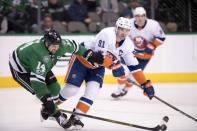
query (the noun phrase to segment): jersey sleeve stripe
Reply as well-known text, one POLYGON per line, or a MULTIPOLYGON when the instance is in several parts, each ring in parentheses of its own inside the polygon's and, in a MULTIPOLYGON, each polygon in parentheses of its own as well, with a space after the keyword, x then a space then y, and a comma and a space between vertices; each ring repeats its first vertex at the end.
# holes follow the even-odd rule
POLYGON ((159 40, 163 41, 167 38, 163 37, 155 37, 155 39, 159 39, 159 40))
POLYGON ((34 73, 31 73, 30 77, 30 81, 36 81, 46 84, 45 81, 46 80, 42 78, 44 77, 38 75, 34 73))
POLYGON ((12 54, 12 57, 14 61, 16 64, 16 65, 20 72, 26 72, 26 71, 20 63, 20 62, 17 56, 16 52, 15 50, 12 54))
POLYGON ((16 58, 16 59, 20 67, 22 68, 23 72, 28 72, 26 70, 21 64, 18 58, 16 50, 14 51, 16 58))
POLYGON ((30 77, 30 81, 36 81, 41 83, 46 84, 46 83, 39 79, 35 77, 30 77))
POLYGON ((44 77, 33 72, 31 72, 31 75, 33 75, 40 79, 43 79, 41 80, 45 81, 45 77, 44 77))
POLYGON ((79 44, 78 46, 74 40, 72 40, 73 46, 74 46, 74 50, 73 53, 74 53, 78 52, 79 48, 79 44))
POLYGON ((14 71, 14 74, 18 81, 22 83, 27 89, 28 87, 28 90, 32 93, 34 93, 34 91, 31 86, 22 79, 20 77, 16 71, 14 71))
POLYGON ((13 51, 12 56, 16 64, 18 69, 19 69, 20 72, 23 72, 16 59, 15 53, 13 51))

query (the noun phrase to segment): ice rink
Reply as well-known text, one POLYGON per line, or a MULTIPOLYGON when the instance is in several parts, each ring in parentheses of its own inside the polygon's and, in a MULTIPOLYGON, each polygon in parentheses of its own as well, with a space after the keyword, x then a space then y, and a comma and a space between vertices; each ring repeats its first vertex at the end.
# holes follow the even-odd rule
MULTIPOLYGON (((115 85, 105 85, 100 91, 99 95, 88 114, 106 118, 139 125, 144 126, 153 127, 157 125, 161 120, 163 116, 168 116, 170 119, 168 123, 168 131, 197 131, 197 123, 183 115, 171 108, 167 106, 155 99, 150 101, 147 97, 143 96, 142 91, 138 87, 134 87, 129 91, 128 95, 121 99, 117 100, 112 99, 110 95, 116 89, 115 85)), ((59 126, 55 121, 45 121, 41 124, 39 114, 41 105, 39 101, 33 96, 28 93, 25 89, 21 88, 0 88, 0 131, 63 131, 64 129, 59 126)), ((155 84, 156 95, 162 99, 173 105, 183 111, 197 118, 197 84, 189 84, 185 83, 183 84, 155 84)), ((82 120, 85 125, 82 131, 140 131, 141 129, 134 128, 101 121, 88 118, 83 118, 82 120)), ((74 97, 67 101, 59 107, 68 110, 72 110, 77 102, 80 96, 83 94, 84 88, 81 89, 77 96, 74 97)))

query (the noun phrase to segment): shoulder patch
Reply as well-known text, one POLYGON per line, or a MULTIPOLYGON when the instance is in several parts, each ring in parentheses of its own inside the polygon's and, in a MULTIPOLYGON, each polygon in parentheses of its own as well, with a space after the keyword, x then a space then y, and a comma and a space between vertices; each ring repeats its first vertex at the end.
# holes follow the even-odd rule
POLYGON ((43 59, 43 63, 48 63, 50 59, 50 57, 48 56, 44 56, 43 59))

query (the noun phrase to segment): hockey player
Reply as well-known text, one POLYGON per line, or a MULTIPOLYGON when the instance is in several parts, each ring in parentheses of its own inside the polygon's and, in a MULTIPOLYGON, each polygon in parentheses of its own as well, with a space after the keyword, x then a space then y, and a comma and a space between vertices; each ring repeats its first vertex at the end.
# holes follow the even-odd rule
MULTIPOLYGON (((154 54, 154 52, 159 45, 163 44, 163 43, 165 39, 165 35, 162 29, 157 21, 150 19, 147 18, 145 9, 142 7, 137 7, 134 11, 134 18, 131 19, 131 31, 129 35, 130 39, 134 42, 135 48, 134 46, 135 50, 134 52, 135 56, 139 62, 139 65, 138 65, 143 71, 144 69, 154 54)), ((119 98, 125 96, 132 85, 128 82, 125 83, 123 82, 121 77, 119 77, 118 80, 118 86, 117 91, 111 94, 112 97, 115 98, 119 98)), ((129 69, 124 69, 127 70, 129 69)))
MULTIPOLYGON (((80 99, 73 112, 81 113, 85 113, 89 110, 93 103, 102 85, 104 73, 104 67, 111 69, 114 77, 120 77, 124 79, 126 78, 125 75, 124 70, 120 63, 120 59, 123 59, 136 80, 142 85, 144 89, 144 93, 147 94, 150 99, 154 96, 154 89, 149 80, 146 79, 142 71, 138 65, 138 61, 137 60, 132 53, 134 50, 134 45, 131 40, 127 35, 129 34, 131 27, 130 20, 126 18, 120 17, 116 23, 116 27, 105 28, 99 32, 96 36, 95 40, 89 44, 85 43, 85 47, 91 49, 95 51, 102 51, 104 54, 104 62, 102 66, 97 67, 93 67, 86 64, 88 63, 76 55, 71 59, 71 63, 68 69, 64 88, 60 92, 59 103, 60 103, 68 99, 72 96, 76 94, 84 79, 86 83, 85 93, 80 99)), ((81 116, 72 114, 70 118, 67 123, 62 127, 67 128, 81 129, 84 125, 81 120, 81 116)))
POLYGON ((53 100, 57 99, 59 94, 60 89, 60 85, 58 83, 56 78, 51 70, 56 63, 59 58, 67 52, 77 54, 83 56, 89 63, 98 62, 103 63, 98 61, 97 57, 101 57, 103 55, 100 53, 93 53, 93 51, 87 49, 82 46, 78 46, 75 42, 67 39, 61 39, 59 33, 54 30, 50 30, 44 34, 44 37, 39 40, 35 40, 31 42, 24 44, 20 46, 15 50, 13 52, 10 56, 9 60, 9 64, 12 75, 15 81, 16 81, 23 87, 31 93, 36 95, 42 103, 43 108, 41 112, 44 118, 47 119, 48 116, 53 116, 62 127, 62 122, 66 122, 66 115, 60 112, 55 105, 53 100))

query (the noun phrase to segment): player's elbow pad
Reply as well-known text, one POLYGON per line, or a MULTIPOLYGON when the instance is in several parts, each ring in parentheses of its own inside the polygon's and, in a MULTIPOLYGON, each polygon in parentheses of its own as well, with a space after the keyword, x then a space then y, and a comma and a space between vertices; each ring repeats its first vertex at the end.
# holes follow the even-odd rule
POLYGON ((119 77, 125 75, 124 68, 122 66, 116 69, 114 69, 113 68, 112 73, 114 77, 119 77))

